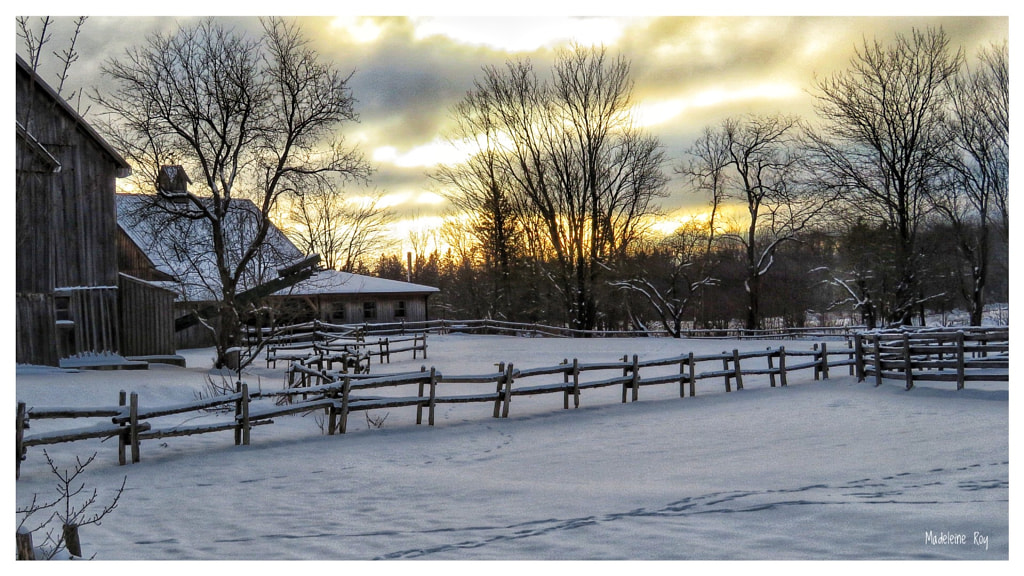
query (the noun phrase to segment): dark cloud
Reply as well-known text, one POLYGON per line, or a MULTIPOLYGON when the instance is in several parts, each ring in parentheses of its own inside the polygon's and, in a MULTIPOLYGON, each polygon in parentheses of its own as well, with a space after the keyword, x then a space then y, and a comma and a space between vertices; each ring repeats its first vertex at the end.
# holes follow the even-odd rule
MULTIPOLYGON (((714 125, 727 116, 749 112, 813 115, 811 90, 816 79, 846 68, 855 48, 866 40, 890 41, 895 33, 909 34, 913 28, 943 27, 956 46, 963 46, 970 56, 980 47, 1009 39, 1009 17, 756 17, 752 16, 629 18, 621 36, 606 45, 612 53, 623 53, 631 62, 637 103, 696 100, 713 88, 724 95, 720 104, 709 100, 682 109, 673 119, 648 127, 662 141, 671 164, 682 162, 685 150, 704 126, 714 125), (770 99, 757 90, 789 85, 792 91, 770 99)), ((467 93, 485 65, 501 66, 510 57, 529 57, 542 75, 553 59, 558 45, 539 45, 530 51, 513 53, 483 42, 478 32, 468 41, 441 35, 418 38, 415 18, 398 16, 354 22, 377 35, 372 41, 361 42, 336 24, 334 16, 298 18, 314 48, 344 71, 355 71, 351 83, 361 124, 343 128, 350 142, 359 142, 369 158, 381 147, 393 147, 398 156, 440 140, 450 122, 451 107, 467 93)), ((77 47, 81 57, 72 70, 72 85, 103 88, 99 65, 113 57, 122 57, 127 48, 144 43, 152 33, 173 33, 181 24, 195 23, 196 18, 96 17, 88 19, 77 47)), ((381 160, 374 184, 379 190, 411 194, 432 189, 427 166, 401 166, 381 160)), ((524 34, 552 23, 535 17, 503 18, 499 29, 522 29, 524 34)), ((703 204, 703 200, 684 194, 682 182, 672 181, 673 197, 666 201, 666 208, 703 204)), ((70 34, 72 18, 59 18, 53 32, 52 49, 61 49, 70 34)), ((258 33, 261 27, 256 17, 222 17, 218 20, 242 30, 258 33)), ((442 208, 435 204, 409 205, 404 212, 435 214, 442 208)), ((462 20, 485 30, 492 20, 462 20)), ((564 46, 572 31, 554 34, 564 46)))

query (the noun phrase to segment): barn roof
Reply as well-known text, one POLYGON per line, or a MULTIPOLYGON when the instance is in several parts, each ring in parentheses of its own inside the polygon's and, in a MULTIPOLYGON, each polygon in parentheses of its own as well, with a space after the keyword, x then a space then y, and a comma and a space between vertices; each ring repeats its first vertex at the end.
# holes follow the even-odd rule
POLYGON ((117 176, 122 178, 130 176, 132 172, 132 168, 110 144, 62 97, 34 71, 23 58, 16 54, 16 66, 24 73, 52 100, 58 104, 64 112, 80 127, 82 131, 95 141, 98 145, 114 162, 119 168, 117 176))
POLYGON ((274 293, 274 296, 317 295, 425 295, 440 292, 438 288, 424 285, 332 270, 320 270, 310 278, 298 283, 291 287, 274 293))
MULTIPOLYGON (((181 210, 181 206, 153 194, 117 194, 117 220, 119 226, 153 264, 156 269, 177 279, 177 290, 180 300, 199 302, 219 299, 220 282, 215 257, 212 253, 211 227, 207 220, 176 217, 170 210, 181 210)), ((306 256, 271 222, 265 243, 257 257, 248 265, 239 282, 239 292, 253 288, 279 277, 278 271, 306 260, 306 256)), ((227 255, 229 262, 237 262, 262 215, 255 204, 245 199, 233 199, 226 225, 229 248, 227 255)))

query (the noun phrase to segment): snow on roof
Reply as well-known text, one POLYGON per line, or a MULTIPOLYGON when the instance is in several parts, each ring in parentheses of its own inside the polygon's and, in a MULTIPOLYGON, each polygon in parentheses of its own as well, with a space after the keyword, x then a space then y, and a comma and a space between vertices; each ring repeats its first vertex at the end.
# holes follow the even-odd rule
POLYGON ((274 293, 274 296, 328 294, 358 294, 362 295, 379 294, 427 294, 440 292, 438 288, 424 285, 356 274, 332 270, 321 270, 310 278, 298 283, 291 287, 274 293))
MULTIPOLYGON (((186 218, 174 213, 187 209, 186 205, 174 205, 154 194, 117 194, 117 222, 128 236, 145 254, 159 271, 178 279, 174 290, 181 301, 207 301, 219 299, 220 280, 212 245, 211 228, 208 220, 186 218)), ((306 257, 278 228, 271 223, 264 245, 256 257, 248 264, 239 281, 238 291, 247 290, 277 277, 278 270, 301 261, 306 257)), ((227 222, 227 261, 232 266, 239 261, 262 216, 253 202, 243 199, 233 199, 227 222)))

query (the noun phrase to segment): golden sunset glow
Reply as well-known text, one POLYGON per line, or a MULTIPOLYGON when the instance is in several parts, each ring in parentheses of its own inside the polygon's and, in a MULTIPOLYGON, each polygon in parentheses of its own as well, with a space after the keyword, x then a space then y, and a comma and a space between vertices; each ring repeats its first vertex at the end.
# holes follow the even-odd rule
POLYGON ((528 52, 573 41, 586 45, 602 44, 610 46, 620 39, 631 20, 617 17, 565 17, 521 16, 501 17, 456 17, 420 18, 415 20, 415 40, 422 40, 437 36, 443 36, 460 43, 471 45, 482 45, 509 52, 528 52))
POLYGON ((635 108, 638 125, 649 128, 680 119, 688 112, 747 101, 783 101, 800 97, 802 93, 798 86, 780 82, 767 82, 755 85, 736 88, 708 88, 691 96, 667 100, 643 102, 635 108))
MULTIPOLYGON (((813 121, 815 79, 847 66, 858 45, 873 38, 883 41, 916 28, 941 26, 966 53, 1010 37, 1007 16, 970 17, 948 16, 662 16, 640 6, 623 5, 632 16, 585 16, 593 7, 581 4, 573 9, 578 16, 541 11, 488 14, 486 7, 410 6, 417 14, 383 4, 368 7, 380 15, 311 16, 294 18, 313 48, 343 74, 353 74, 347 83, 356 101, 357 122, 341 125, 336 136, 359 149, 375 170, 368 188, 383 194, 381 205, 394 211, 398 220, 440 218, 451 208, 429 176, 440 164, 458 164, 479 148, 474 141, 460 147, 448 141, 457 119, 452 117, 453 108, 472 88, 485 66, 503 67, 509 60, 528 59, 540 79, 548 76, 558 51, 572 45, 605 47, 611 56, 629 60, 634 124, 658 139, 666 156, 667 196, 662 205, 676 216, 656 224, 657 231, 670 231, 689 214, 703 212, 707 200, 671 169, 686 159, 686 152, 704 128, 730 116, 748 113, 789 114, 813 121)), ((78 48, 82 57, 72 70, 72 79, 86 87, 102 86, 99 62, 145 41, 146 36, 172 28, 174 19, 164 16, 108 17, 90 16, 78 48)), ((231 17, 231 25, 256 35, 262 30, 258 17, 231 17)), ((71 17, 61 17, 52 30, 54 39, 68 37, 71 17)), ((395 232, 403 240, 411 224, 395 232)))
POLYGON ((383 27, 378 24, 375 20, 369 17, 361 16, 336 16, 332 21, 330 27, 344 35, 352 41, 358 44, 368 44, 378 40, 383 31, 383 27))

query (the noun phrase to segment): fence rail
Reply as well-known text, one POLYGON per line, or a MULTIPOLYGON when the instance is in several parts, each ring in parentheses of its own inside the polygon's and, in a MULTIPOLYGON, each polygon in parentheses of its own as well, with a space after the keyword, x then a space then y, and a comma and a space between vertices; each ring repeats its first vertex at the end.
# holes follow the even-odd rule
MULTIPOLYGON (((654 329, 640 330, 584 330, 534 323, 521 323, 490 319, 450 320, 440 319, 424 321, 407 322, 348 324, 332 324, 318 320, 275 328, 249 329, 246 336, 251 343, 268 340, 278 343, 314 342, 320 333, 345 335, 349 337, 406 335, 413 333, 447 334, 452 333, 495 334, 535 337, 596 337, 603 338, 626 337, 671 337, 667 331, 654 329)), ((858 331, 865 330, 863 326, 824 327, 755 329, 735 328, 707 328, 683 330, 682 337, 692 339, 795 339, 850 338, 858 331)))
POLYGON ((412 352, 414 361, 421 352, 423 360, 427 358, 427 332, 422 332, 403 337, 386 337, 368 340, 362 334, 354 335, 347 332, 327 332, 320 330, 314 330, 298 339, 292 339, 300 334, 292 334, 282 343, 272 342, 265 345, 265 361, 268 368, 275 367, 278 361, 315 363, 322 367, 326 364, 330 370, 335 362, 360 371, 369 371, 370 359, 377 356, 379 364, 390 363, 392 354, 412 352))
POLYGON ((955 382, 958 390, 963 389, 968 381, 1009 381, 1009 332, 1008 328, 969 328, 954 331, 946 330, 880 331, 855 335, 856 373, 860 382, 872 376, 876 385, 880 385, 883 378, 902 380, 909 391, 919 381, 955 382))
POLYGON ((127 464, 129 449, 132 463, 140 460, 140 444, 144 440, 227 431, 233 431, 236 445, 249 445, 251 428, 273 423, 273 418, 291 414, 324 411, 327 434, 346 433, 349 413, 384 408, 415 407, 417 425, 422 423, 425 411, 428 425, 432 425, 437 404, 488 403, 494 418, 507 418, 514 397, 561 393, 564 409, 579 407, 583 391, 607 387, 621 387, 621 402, 638 401, 641 387, 678 384, 680 397, 696 395, 697 381, 722 379, 726 392, 743 389, 743 375, 769 374, 771 386, 786 386, 788 374, 796 370, 813 369, 815 379, 828 377, 829 368, 853 363, 847 351, 829 352, 824 344, 810 351, 788 351, 783 347, 755 352, 725 352, 721 354, 696 356, 692 353, 669 358, 641 360, 636 355, 611 362, 580 363, 577 358, 554 366, 517 369, 511 364, 497 363, 497 371, 481 374, 445 375, 433 368, 422 367, 419 372, 373 375, 312 365, 308 358, 291 362, 284 390, 251 392, 245 382, 236 383, 234 392, 171 406, 140 408, 137 393, 120 393, 118 406, 83 408, 28 407, 23 403, 18 403, 17 428, 17 473, 29 447, 95 438, 118 438, 118 463, 127 464), (233 416, 206 424, 161 426, 158 418, 184 413, 226 411, 233 409, 233 416), (102 419, 85 427, 32 434, 27 432, 33 419, 102 419), (678 370, 667 374, 649 374, 652 369, 678 365, 678 370), (787 364, 787 358, 810 358, 809 362, 787 364), (749 365, 756 359, 764 359, 768 368, 749 365), (412 385, 415 392, 403 393, 412 385))
POLYGON ((979 330, 858 333, 845 348, 816 343, 812 350, 787 350, 784 346, 758 351, 733 351, 697 356, 691 352, 673 357, 641 360, 628 354, 614 361, 581 363, 578 359, 565 359, 559 365, 517 369, 510 363, 497 363, 495 372, 447 375, 424 365, 419 372, 374 375, 342 365, 340 371, 308 357, 290 362, 283 390, 250 392, 246 383, 237 381, 234 392, 172 406, 140 409, 137 394, 120 393, 117 406, 82 408, 29 407, 19 402, 17 416, 17 475, 28 447, 96 438, 119 438, 119 463, 126 464, 129 447, 132 462, 139 462, 141 440, 233 430, 236 445, 250 444, 250 430, 283 415, 323 411, 327 434, 346 433, 349 413, 384 408, 415 407, 417 425, 422 423, 424 410, 432 426, 437 404, 489 403, 493 418, 507 418, 515 397, 554 394, 563 395, 562 409, 579 408, 583 391, 609 387, 621 389, 621 402, 638 401, 641 388, 659 385, 678 385, 679 397, 696 396, 698 381, 722 381, 726 393, 744 389, 744 377, 767 374, 770 386, 786 386, 793 372, 811 370, 814 380, 829 378, 830 370, 845 366, 862 381, 871 375, 879 385, 883 378, 903 379, 910 389, 916 380, 956 381, 958 390, 971 380, 1008 381, 1008 330, 979 330), (234 409, 231 418, 207 424, 160 427, 155 419, 181 413, 234 409), (26 435, 31 420, 97 418, 103 420, 85 427, 26 435))

